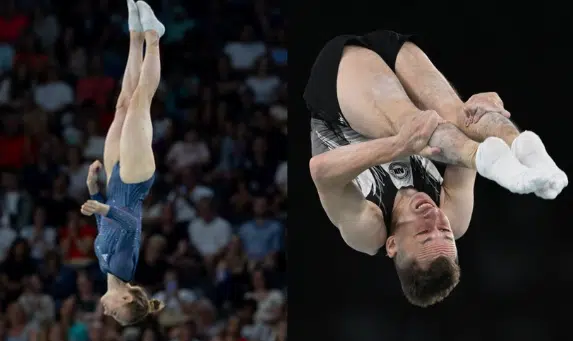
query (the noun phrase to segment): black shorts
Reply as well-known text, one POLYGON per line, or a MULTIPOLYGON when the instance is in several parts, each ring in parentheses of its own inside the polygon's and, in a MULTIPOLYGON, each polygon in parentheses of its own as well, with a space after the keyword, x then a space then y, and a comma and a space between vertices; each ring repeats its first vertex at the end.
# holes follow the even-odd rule
POLYGON ((329 126, 348 125, 341 111, 337 96, 337 78, 338 70, 344 47, 348 45, 353 45, 365 47, 377 53, 387 64, 394 71, 397 55, 403 44, 413 36, 400 34, 392 31, 382 30, 378 30, 362 36, 350 35, 343 35, 335 37, 326 44, 317 57, 311 71, 303 96, 309 110, 312 118, 324 121, 329 126))

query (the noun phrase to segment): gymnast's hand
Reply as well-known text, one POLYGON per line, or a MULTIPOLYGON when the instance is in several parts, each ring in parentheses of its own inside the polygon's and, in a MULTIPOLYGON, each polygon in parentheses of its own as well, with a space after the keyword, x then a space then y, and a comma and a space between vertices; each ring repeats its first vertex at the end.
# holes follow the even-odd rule
POLYGON ((481 93, 473 95, 464 105, 464 113, 466 117, 465 124, 467 126, 478 122, 483 115, 490 112, 498 113, 507 118, 511 117, 509 111, 504 109, 503 102, 497 93, 493 92, 489 92, 487 93, 481 93))
POLYGON ((90 195, 93 195, 98 193, 99 191, 98 180, 98 174, 102 166, 101 162, 99 160, 95 160, 89 167, 86 183, 90 195))
POLYGON ((398 144, 403 148, 403 154, 408 155, 418 154, 427 157, 440 153, 440 148, 428 146, 429 140, 439 124, 443 123, 445 121, 435 112, 437 111, 429 110, 427 111, 422 111, 415 115, 410 120, 403 124, 399 132, 396 136, 398 140, 398 144))
POLYGON ((110 208, 109 205, 103 204, 95 200, 87 200, 81 207, 81 213, 87 216, 90 216, 94 214, 99 214, 103 216, 107 216, 107 212, 108 214, 110 208))

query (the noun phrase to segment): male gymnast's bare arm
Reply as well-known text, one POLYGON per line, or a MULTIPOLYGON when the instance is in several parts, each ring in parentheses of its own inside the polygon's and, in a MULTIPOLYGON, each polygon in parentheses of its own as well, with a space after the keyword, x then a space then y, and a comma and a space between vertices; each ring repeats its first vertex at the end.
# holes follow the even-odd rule
POLYGON ((428 155, 437 153, 440 149, 427 147, 427 141, 441 122, 435 112, 426 112, 405 123, 400 132, 394 136, 376 139, 361 143, 347 145, 315 156, 310 161, 309 168, 323 207, 329 218, 338 229, 346 243, 355 250, 371 255, 376 254, 379 248, 383 246, 386 240, 387 234, 381 209, 373 203, 365 199, 363 195, 353 181, 359 175, 366 170, 374 166, 389 162, 395 159, 419 153, 428 155))

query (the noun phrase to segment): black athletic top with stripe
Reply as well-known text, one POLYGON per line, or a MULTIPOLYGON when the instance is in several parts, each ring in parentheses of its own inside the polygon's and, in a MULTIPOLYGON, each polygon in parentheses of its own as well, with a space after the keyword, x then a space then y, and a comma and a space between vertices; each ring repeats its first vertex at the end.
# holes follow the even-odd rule
MULTIPOLYGON (((375 52, 394 70, 396 57, 400 48, 410 37, 390 31, 380 30, 362 36, 344 35, 336 37, 327 43, 320 53, 313 66, 304 94, 304 99, 311 113, 311 132, 312 154, 316 155, 348 144, 364 142, 369 139, 355 131, 349 125, 341 111, 337 98, 336 84, 338 69, 344 47, 348 45, 356 45, 368 48, 375 52)), ((366 199, 380 207, 383 213, 386 226, 389 227, 392 220, 392 211, 396 194, 399 188, 412 187, 421 192, 428 194, 438 205, 440 201, 441 186, 443 179, 435 165, 428 159, 418 156, 411 156, 376 166, 366 170, 357 177, 354 182, 366 199)))

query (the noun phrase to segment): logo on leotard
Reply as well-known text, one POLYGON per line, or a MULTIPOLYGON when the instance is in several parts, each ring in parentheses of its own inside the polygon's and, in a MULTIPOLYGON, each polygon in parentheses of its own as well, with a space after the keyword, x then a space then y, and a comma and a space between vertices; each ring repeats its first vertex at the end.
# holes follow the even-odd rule
POLYGON ((338 120, 340 124, 344 126, 348 126, 348 124, 341 112, 337 113, 339 114, 338 120))
POLYGON ((400 180, 404 179, 408 177, 410 172, 409 168, 406 163, 400 162, 394 162, 389 165, 389 171, 391 175, 400 180))

